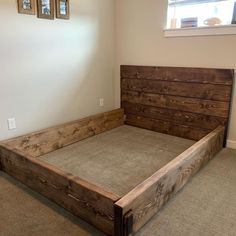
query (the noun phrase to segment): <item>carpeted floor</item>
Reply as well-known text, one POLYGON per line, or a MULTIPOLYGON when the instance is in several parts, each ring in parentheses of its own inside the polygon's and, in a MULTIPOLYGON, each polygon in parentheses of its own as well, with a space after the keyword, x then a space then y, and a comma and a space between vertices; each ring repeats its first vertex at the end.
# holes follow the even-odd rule
POLYGON ((39 158, 58 167, 61 169, 85 179, 102 187, 120 196, 123 196, 166 164, 195 143, 194 141, 172 136, 130 126, 124 125, 120 127, 84 140, 50 153, 39 158))
MULTIPOLYGON (((154 217, 150 222, 137 233, 137 236, 236 236, 236 150, 225 149, 215 157, 204 169, 193 178, 191 182, 166 205, 159 214, 154 217)), ((0 236, 76 236, 105 236, 90 226, 39 195, 33 192, 0 171, 0 236)))
POLYGON ((236 150, 225 149, 214 159, 188 183, 186 187, 174 197, 168 205, 143 228, 137 236, 236 236, 236 150))
POLYGON ((40 195, 34 192, 9 176, 2 172, 0 172, 0 236, 93 236, 104 236, 104 235, 88 224, 64 210, 40 195))

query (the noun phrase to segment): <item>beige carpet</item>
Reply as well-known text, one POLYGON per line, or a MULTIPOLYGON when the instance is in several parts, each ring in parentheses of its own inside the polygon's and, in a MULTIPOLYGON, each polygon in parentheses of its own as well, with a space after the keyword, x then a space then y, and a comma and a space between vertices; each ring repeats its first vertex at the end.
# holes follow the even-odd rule
POLYGON ((105 236, 88 224, 79 219, 38 194, 34 192, 2 172, 0 172, 0 236, 96 236, 105 236))
POLYGON ((214 159, 199 173, 191 181, 171 202, 138 233, 137 236, 236 236, 236 150, 225 149, 214 159))
POLYGON ((61 169, 85 179, 121 196, 127 193, 173 159, 179 154, 195 143, 194 141, 155 132, 130 126, 125 125, 112 130, 90 138, 50 153, 39 158, 58 167, 61 169))
MULTIPOLYGON (((143 228, 138 232, 137 236, 236 236, 236 150, 225 149, 214 159, 198 174, 191 181, 168 205, 143 228)), ((71 215, 62 209, 17 182, 11 178, 0 172, 0 235, 5 236, 100 236, 104 235, 82 221, 71 215)))

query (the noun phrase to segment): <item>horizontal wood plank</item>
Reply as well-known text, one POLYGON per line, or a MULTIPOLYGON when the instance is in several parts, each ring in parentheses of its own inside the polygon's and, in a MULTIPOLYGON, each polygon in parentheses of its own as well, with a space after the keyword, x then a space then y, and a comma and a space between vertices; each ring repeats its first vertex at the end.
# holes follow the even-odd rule
POLYGON ((195 113, 226 118, 228 117, 229 107, 229 102, 221 102, 217 101, 205 100, 193 98, 188 98, 175 96, 144 93, 137 92, 133 91, 128 91, 124 90, 122 93, 122 102, 127 102, 158 107, 171 109, 188 112, 193 112, 195 113))
POLYGON ((37 157, 47 153, 79 141, 112 129, 124 124, 123 117, 124 116, 123 109, 118 109, 113 111, 100 114, 61 125, 43 130, 19 137, 2 142, 9 145, 15 150, 20 150, 34 157, 37 157))
POLYGON ((32 157, 27 157, 21 154, 13 152, 6 147, 2 146, 0 148, 0 153, 3 171, 17 179, 29 187, 55 202, 75 215, 80 217, 104 232, 109 235, 114 235, 114 202, 118 200, 120 197, 112 193, 107 192, 99 187, 79 178, 60 170, 49 164, 32 157))
MULTIPOLYGON (((194 140, 196 136, 202 137, 202 130, 209 130, 211 131, 220 125, 228 126, 234 75, 234 70, 228 69, 169 67, 141 66, 123 65, 121 68, 121 102, 122 106, 125 110, 125 115, 131 117, 130 115, 140 116, 146 119, 146 122, 151 122, 150 124, 146 124, 141 120, 136 119, 132 116, 132 120, 126 121, 132 124, 148 127, 152 130, 154 126, 156 131, 162 122, 162 132, 170 132, 169 134, 175 134, 183 138, 189 128, 194 127, 194 140), (168 127, 176 127, 176 123, 178 125, 188 126, 188 129, 179 129, 179 134, 177 129, 173 129, 168 127), (198 128, 200 133, 197 135, 197 128, 198 128), (156 126, 154 120, 158 120, 156 126)), ((189 134, 185 137, 188 138, 193 135, 189 134)), ((227 135, 227 130, 225 133, 225 142, 227 135)))
POLYGON ((172 122, 176 124, 194 127, 205 129, 212 130, 216 128, 220 125, 225 126, 227 123, 227 119, 225 118, 215 116, 211 116, 202 114, 198 114, 189 112, 186 112, 170 109, 156 107, 139 104, 131 103, 127 102, 123 102, 122 107, 124 108, 125 114, 130 115, 128 114, 139 116, 165 121, 172 122))
POLYGON ((184 138, 191 139, 197 141, 199 140, 209 133, 211 131, 208 129, 202 129, 200 128, 183 125, 179 125, 172 122, 165 121, 161 120, 152 119, 145 117, 128 114, 126 114, 126 120, 125 122, 126 124, 142 128, 158 132, 167 134, 184 138))
MULTIPOLYGON (((212 159, 215 155, 218 152, 222 149, 224 136, 224 127, 219 127, 204 138, 188 149, 153 175, 138 186, 125 196, 115 203, 116 213, 120 215, 122 213, 123 220, 118 221, 115 223, 123 225, 116 225, 116 229, 120 229, 119 232, 122 232, 121 227, 125 228, 124 222, 124 217, 128 212, 132 211, 133 217, 133 232, 137 232, 151 217, 159 211, 164 204, 168 202, 170 198, 174 196, 189 180, 196 173, 212 159)), ((118 234, 115 236, 122 236, 118 234)))
POLYGON ((233 70, 227 69, 192 68, 175 67, 141 66, 136 66, 122 65, 121 68, 121 78, 143 79, 147 79, 165 81, 185 82, 194 83, 200 83, 207 84, 205 83, 213 84, 228 85, 232 85, 232 79, 234 72, 233 70))
POLYGON ((134 91, 146 93, 155 93, 165 95, 184 96, 182 97, 196 98, 208 100, 221 101, 226 101, 226 102, 230 100, 231 92, 231 86, 210 84, 194 83, 179 82, 179 83, 167 81, 160 81, 141 79, 127 79, 123 78, 125 79, 121 79, 121 83, 122 91, 134 91))

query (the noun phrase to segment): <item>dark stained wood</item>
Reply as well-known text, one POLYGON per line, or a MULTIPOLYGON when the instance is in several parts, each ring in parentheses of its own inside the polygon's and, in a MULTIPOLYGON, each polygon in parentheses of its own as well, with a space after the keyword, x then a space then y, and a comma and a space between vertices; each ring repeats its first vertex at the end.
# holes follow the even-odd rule
MULTIPOLYGON (((198 140, 203 137, 206 131, 211 131, 220 125, 228 126, 230 110, 233 83, 234 71, 229 69, 186 68, 174 67, 131 66, 121 66, 121 102, 122 106, 125 110, 126 120, 126 124, 132 125, 156 131, 191 139, 198 140)), ((227 130, 225 133, 225 142, 227 135, 227 130)))
POLYGON ((206 135, 212 130, 208 129, 204 129, 182 125, 175 124, 172 122, 153 119, 148 118, 140 116, 133 115, 127 114, 126 117, 126 124, 133 126, 139 127, 158 132, 180 137, 185 138, 191 139, 197 141, 204 137, 206 135))
POLYGON ((210 116, 208 115, 194 113, 188 112, 178 111, 171 109, 162 108, 132 103, 127 102, 123 102, 122 107, 124 108, 125 114, 130 115, 128 114, 133 115, 145 117, 159 120, 172 122, 176 124, 204 129, 212 130, 216 128, 220 125, 224 126, 228 123, 226 118, 210 116))
POLYGON ((33 133, 4 141, 0 143, 0 168, 7 173, 41 194, 57 203, 75 215, 80 217, 93 225, 108 235, 114 235, 115 216, 114 215, 114 204, 120 197, 112 193, 108 192, 97 186, 69 173, 64 172, 49 164, 36 158, 34 158, 70 144, 117 127, 124 124, 124 115, 123 108, 111 111, 96 115, 33 133))
POLYGON ((119 198, 119 196, 108 192, 99 187, 79 178, 60 170, 49 164, 32 157, 27 156, 23 153, 12 152, 7 145, 2 145, 0 148, 0 153, 3 171, 14 177, 29 187, 55 202, 75 215, 80 217, 96 227, 108 235, 114 235, 114 204, 119 198))
MULTIPOLYGON (((113 128, 123 124, 123 110, 119 109, 114 111, 94 116, 20 137, 6 141, 0 143, 0 168, 10 175, 16 178, 31 188, 52 200, 72 213, 80 217, 93 225, 108 235, 123 236, 127 236, 136 231, 143 225, 178 191, 184 186, 186 182, 222 148, 224 128, 220 127, 208 135, 142 183, 120 200, 119 196, 108 192, 97 186, 71 174, 60 170, 53 166, 35 157, 62 147, 113 128)), ((125 109, 126 117, 126 123, 140 127, 178 136, 190 138, 198 140, 204 136, 219 123, 225 124, 227 118, 221 117, 215 117, 194 112, 187 112, 180 111, 170 108, 131 103, 125 101, 123 105, 125 109), (209 122, 209 128, 207 124, 199 126, 202 121, 209 122)))
POLYGON ((232 85, 232 79, 234 71, 230 69, 217 69, 201 68, 179 67, 166 67, 146 66, 142 66, 122 65, 121 68, 121 78, 141 79, 145 79, 165 81, 169 81, 182 82, 211 84, 226 85, 232 85))
MULTIPOLYGON (((123 223, 126 214, 132 212, 133 216, 133 232, 137 232, 151 217, 159 211, 164 204, 168 202, 170 198, 180 190, 191 178, 195 174, 213 158, 217 152, 218 152, 222 149, 224 136, 224 127, 219 127, 205 137, 181 154, 179 156, 155 173, 149 178, 139 185, 129 193, 115 203, 116 212, 123 214, 123 220, 118 221, 123 225, 116 225, 116 228, 127 228, 123 223)), ((122 234, 116 234, 116 236, 122 236, 122 234)))
POLYGON ((34 157, 37 157, 47 153, 79 141, 98 134, 109 130, 117 127, 124 124, 124 114, 123 109, 119 109, 111 111, 89 117, 50 128, 44 130, 19 137, 5 141, 3 143, 10 145, 15 151, 19 150, 34 157))
POLYGON ((191 112, 199 114, 219 116, 220 117, 227 118, 228 114, 229 106, 229 102, 224 102, 191 98, 176 96, 165 95, 146 93, 141 93, 133 91, 126 91, 126 90, 122 92, 122 102, 128 102, 158 107, 172 109, 180 111, 191 112))
POLYGON ((127 212, 123 218, 124 218, 124 236, 128 236, 132 234, 133 232, 133 223, 134 219, 133 218, 133 214, 131 210, 128 212, 127 212))
POLYGON ((168 95, 181 96, 191 98, 196 98, 208 100, 221 101, 229 101, 231 97, 231 86, 225 85, 220 85, 222 86, 210 84, 197 83, 193 83, 179 82, 179 83, 167 81, 159 81, 143 79, 121 79, 121 86, 123 91, 127 90, 130 91, 134 91, 148 93, 155 93, 163 95, 168 95))
POLYGON ((115 213, 115 230, 114 235, 117 236, 127 236, 132 235, 133 231, 133 223, 134 219, 133 218, 133 214, 131 210, 129 211, 124 215, 123 212, 123 208, 120 207, 116 205, 114 209, 115 213))
POLYGON ((114 224, 115 223, 114 227, 115 231, 114 232, 114 236, 123 236, 124 234, 124 223, 123 225, 124 219, 123 208, 118 206, 117 204, 114 209, 115 216, 115 220, 114 224))

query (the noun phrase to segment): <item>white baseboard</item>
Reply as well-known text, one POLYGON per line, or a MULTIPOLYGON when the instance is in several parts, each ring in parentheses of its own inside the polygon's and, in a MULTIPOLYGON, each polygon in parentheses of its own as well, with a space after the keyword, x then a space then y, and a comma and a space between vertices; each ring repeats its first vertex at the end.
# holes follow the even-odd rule
POLYGON ((227 140, 227 147, 229 148, 236 149, 236 141, 231 140, 227 140))

